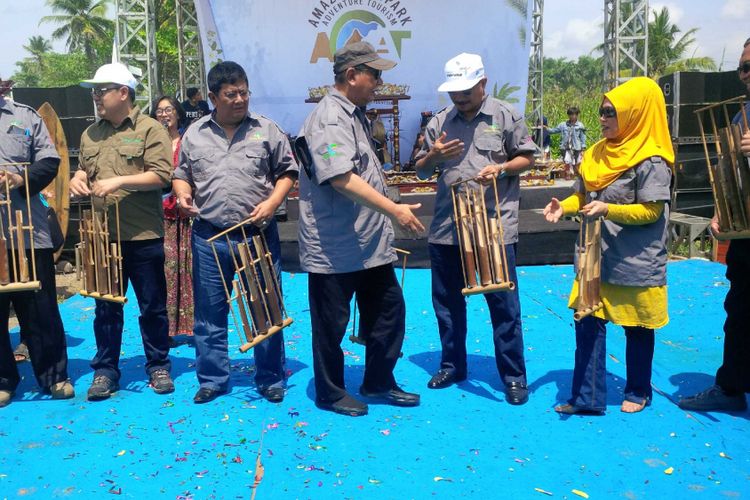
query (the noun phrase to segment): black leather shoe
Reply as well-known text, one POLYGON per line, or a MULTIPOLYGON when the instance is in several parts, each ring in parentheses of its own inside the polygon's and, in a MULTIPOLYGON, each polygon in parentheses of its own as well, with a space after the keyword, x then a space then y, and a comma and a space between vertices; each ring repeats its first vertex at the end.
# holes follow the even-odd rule
POLYGON ((511 382, 506 385, 505 393, 506 391, 506 401, 513 405, 521 405, 527 402, 529 398, 528 393, 527 385, 525 383, 517 382, 511 382))
POLYGON ((318 408, 349 416, 365 416, 368 412, 368 406, 364 403, 347 394, 342 398, 335 402, 329 402, 317 400, 315 403, 318 408))
POLYGON ((450 369, 439 369, 437 373, 431 378, 427 385, 431 389, 439 389, 448 387, 453 384, 466 380, 466 375, 458 376, 454 370, 450 369))
POLYGON ((747 407, 747 403, 744 394, 734 395, 727 395, 720 386, 715 385, 695 395, 683 398, 677 403, 681 409, 693 411, 744 411, 747 407))
POLYGON ((403 391, 400 387, 396 386, 387 391, 377 392, 369 392, 363 385, 359 391, 362 396, 371 400, 376 403, 381 403, 390 404, 395 406, 410 407, 418 406, 420 403, 420 396, 415 393, 410 393, 403 391))
POLYGON ((283 401, 285 394, 284 389, 280 387, 268 387, 260 391, 261 395, 268 401, 272 403, 279 403, 283 401))
POLYGON ((201 387, 196 393, 194 397, 194 404, 200 404, 207 403, 214 400, 222 394, 223 394, 223 391, 216 390, 203 387, 201 387))

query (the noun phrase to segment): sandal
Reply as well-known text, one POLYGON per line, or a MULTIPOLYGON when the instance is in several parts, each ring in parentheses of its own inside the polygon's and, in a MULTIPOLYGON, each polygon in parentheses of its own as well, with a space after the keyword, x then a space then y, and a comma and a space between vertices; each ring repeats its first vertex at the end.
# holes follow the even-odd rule
POLYGON ((628 400, 623 400, 621 407, 621 411, 625 413, 637 413, 642 411, 648 405, 648 400, 644 398, 640 403, 635 402, 628 400))
POLYGON ((13 353, 14 357, 16 363, 20 363, 25 362, 30 360, 30 354, 27 346, 24 342, 20 342, 16 348, 13 353))

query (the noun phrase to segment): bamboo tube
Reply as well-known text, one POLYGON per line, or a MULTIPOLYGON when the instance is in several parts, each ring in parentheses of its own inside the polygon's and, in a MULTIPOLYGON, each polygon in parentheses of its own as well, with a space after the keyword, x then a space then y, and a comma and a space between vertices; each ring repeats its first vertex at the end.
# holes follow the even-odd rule
POLYGON ((470 216, 468 212, 468 206, 466 200, 459 194, 457 197, 458 224, 459 236, 464 253, 464 268, 467 288, 472 288, 478 286, 476 271, 476 264, 471 235, 471 227, 470 216))
POLYGON ((280 326, 283 322, 280 305, 281 297, 276 294, 277 287, 273 285, 277 282, 274 266, 269 252, 265 249, 260 236, 257 235, 252 238, 261 271, 263 278, 263 289, 266 305, 269 312, 271 323, 275 326, 280 326))
POLYGON ((20 278, 19 281, 25 283, 29 281, 29 275, 28 262, 26 257, 24 232, 23 231, 23 214, 21 210, 15 210, 15 229, 17 241, 18 255, 18 269, 20 278))
POLYGON ((237 301, 241 323, 246 339, 249 343, 252 341, 255 335, 250 323, 245 305, 245 295, 241 289, 240 284, 238 280, 233 280, 232 284, 237 301))
POLYGON ((480 283, 484 286, 492 284, 492 279, 489 260, 489 250, 487 246, 487 234, 483 222, 483 215, 479 209, 477 200, 476 191, 472 189, 471 194, 471 201, 470 210, 472 214, 474 222, 474 229, 475 241, 479 265, 480 283))
POLYGON ((250 294, 249 303, 257 333, 264 334, 268 331, 269 326, 268 316, 262 303, 261 292, 258 285, 259 278, 247 244, 242 243, 237 245, 242 265, 242 271, 244 274, 248 290, 250 294))

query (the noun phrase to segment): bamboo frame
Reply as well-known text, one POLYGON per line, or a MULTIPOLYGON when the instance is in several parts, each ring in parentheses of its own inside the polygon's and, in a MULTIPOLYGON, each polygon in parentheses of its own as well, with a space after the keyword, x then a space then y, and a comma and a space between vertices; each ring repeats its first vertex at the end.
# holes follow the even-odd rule
POLYGON ((240 338, 241 345, 239 350, 244 353, 293 323, 293 319, 287 315, 279 282, 277 278, 272 256, 263 233, 248 238, 246 227, 251 223, 249 218, 221 232, 207 240, 211 246, 216 262, 234 324, 240 338), (226 276, 222 269, 221 262, 215 243, 220 239, 224 239, 229 250, 234 270, 231 276, 226 276), (238 230, 243 238, 239 243, 233 242, 229 235, 238 230), (233 306, 236 302, 237 312, 233 306))
POLYGON ((744 130, 749 130, 744 96, 738 97, 700 108, 695 111, 698 120, 715 206, 715 211, 721 232, 713 236, 719 240, 744 239, 750 238, 750 160, 743 155, 740 146, 743 127, 731 123, 729 108, 739 105, 744 130), (718 160, 716 164, 712 164, 709 152, 709 143, 713 143, 717 152, 718 160), (717 112, 728 126, 719 128, 717 124, 717 112), (704 114, 708 115, 709 123, 704 122, 704 114))
POLYGON ((579 235, 577 268, 578 290, 578 297, 576 303, 576 310, 573 318, 578 321, 594 313, 603 307, 600 290, 601 284, 601 218, 592 220, 586 217, 582 217, 579 235))
POLYGON ((107 204, 107 197, 97 197, 92 194, 90 198, 91 208, 84 211, 79 204, 79 228, 80 242, 75 246, 77 274, 82 283, 80 295, 100 300, 122 304, 127 302, 124 292, 123 265, 121 242, 119 201, 117 197, 111 197, 115 203, 107 204), (110 207, 114 207, 115 233, 113 242, 110 228, 110 207))
POLYGON ((515 283, 510 280, 507 257, 504 242, 498 187, 496 178, 487 186, 482 186, 475 178, 457 182, 451 185, 451 193, 453 202, 454 216, 458 237, 462 269, 465 285, 461 292, 465 296, 515 290, 515 283), (494 217, 488 210, 486 200, 488 192, 494 200, 494 217))
MULTIPOLYGON (((361 335, 357 326, 357 308, 356 295, 353 308, 352 333, 349 338, 350 341, 357 344, 366 346, 366 339, 361 335)), ((412 254, 409 251, 393 247, 397 254, 402 254, 403 258, 402 261, 400 285, 403 291, 408 256, 412 254)))
POLYGON ((0 220, 0 293, 37 290, 41 289, 41 284, 37 278, 35 256, 35 247, 31 206, 31 197, 29 193, 28 170, 29 162, 9 162, 0 164, 0 170, 7 173, 9 167, 20 167, 23 171, 27 218, 26 224, 24 224, 22 210, 12 210, 11 189, 9 178, 5 175, 0 200, 0 208, 4 213, 0 220), (26 254, 26 235, 29 239, 30 267, 26 254), (10 248, 7 247, 10 240, 10 248))

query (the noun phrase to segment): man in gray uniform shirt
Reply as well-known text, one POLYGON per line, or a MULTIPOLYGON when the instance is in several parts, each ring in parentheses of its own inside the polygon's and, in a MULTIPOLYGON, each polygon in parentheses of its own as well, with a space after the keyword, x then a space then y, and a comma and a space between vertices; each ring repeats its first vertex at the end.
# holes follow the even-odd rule
POLYGON ((395 66, 394 62, 380 58, 369 43, 357 42, 339 49, 334 56, 335 84, 307 118, 301 134, 306 139, 312 159, 311 172, 300 175, 299 247, 301 268, 309 273, 309 296, 312 331, 316 402, 320 408, 351 416, 366 415, 368 406, 350 395, 345 390, 343 353, 340 346, 349 320, 350 302, 355 291, 361 313, 360 330, 366 333, 366 364, 360 394, 371 401, 403 406, 419 405, 419 395, 405 392, 397 385, 393 373, 402 346, 405 329, 405 303, 391 263, 397 258, 391 245, 394 235, 391 220, 409 233, 418 234, 425 229, 412 212, 421 205, 399 205, 385 197, 385 182, 372 141, 364 107, 374 99, 374 91, 382 83, 381 72, 395 66))
MULTIPOLYGON (((501 216, 510 279, 517 283, 515 267, 515 250, 518 237, 518 216, 520 189, 519 174, 533 165, 533 154, 536 150, 522 117, 506 103, 485 95, 486 78, 480 55, 462 53, 445 64, 446 80, 437 90, 448 92, 453 105, 437 113, 427 125, 422 152, 417 154, 416 171, 422 178, 429 177, 437 166, 439 173, 435 212, 428 239, 431 264, 433 301, 442 347, 441 367, 427 384, 430 389, 440 389, 467 378, 467 358, 466 347, 467 325, 465 298, 460 294, 464 284, 453 212, 450 185, 458 181, 476 178, 487 180, 498 177, 501 216)), ((491 316, 497 368, 506 388, 506 400, 512 404, 523 404, 528 400, 518 287, 510 291, 484 294, 491 316)))
MULTIPOLYGON (((280 242, 274 213, 292 187, 298 171, 287 137, 275 123, 263 116, 249 110, 250 93, 247 75, 241 66, 231 61, 225 61, 213 66, 207 77, 214 112, 193 122, 182 139, 179 164, 174 174, 173 188, 178 204, 185 215, 197 216, 192 227, 193 274, 195 308, 194 334, 196 349, 196 372, 200 387, 194 398, 195 404, 207 403, 228 390, 230 374, 228 350, 227 325, 229 309, 221 276, 233 276, 235 272, 232 254, 225 238, 215 240, 216 258, 207 239, 249 218, 253 226, 244 228, 248 240, 262 232, 268 244, 280 284, 280 242)), ((283 332, 278 332, 253 348, 256 366, 255 383, 261 395, 269 401, 276 403, 283 401, 286 382, 283 332)), ((227 234, 233 245, 243 242, 243 232, 236 230, 227 234)))
MULTIPOLYGON (((28 344, 34 374, 42 391, 51 394, 54 399, 65 399, 74 397, 74 389, 68 378, 65 333, 57 302, 53 248, 46 211, 39 194, 57 175, 60 159, 41 118, 32 108, 6 99, 0 89, 0 163, 28 163, 28 165, 7 166, 0 169, 0 186, 9 185, 11 207, 5 207, 1 213, 8 250, 7 262, 12 263, 7 222, 7 209, 23 211, 24 224, 28 224, 24 169, 28 172, 28 186, 34 231, 36 277, 41 284, 41 290, 0 293, 0 408, 8 405, 21 379, 16 366, 8 330, 9 309, 12 304, 28 344)), ((31 264, 30 240, 26 236, 26 257, 31 264)), ((12 268, 9 273, 12 278, 12 268)))

